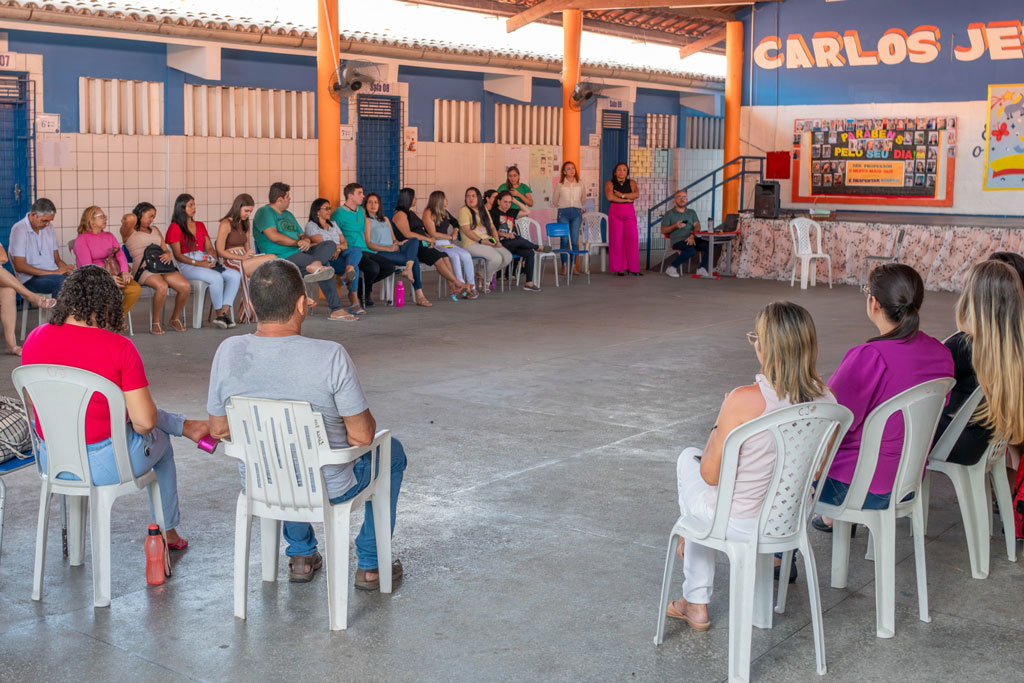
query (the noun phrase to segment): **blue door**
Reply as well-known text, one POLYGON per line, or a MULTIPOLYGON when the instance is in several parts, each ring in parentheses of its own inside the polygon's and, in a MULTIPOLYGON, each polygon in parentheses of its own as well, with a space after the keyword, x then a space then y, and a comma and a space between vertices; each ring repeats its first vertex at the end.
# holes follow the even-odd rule
POLYGON ((34 131, 31 118, 32 84, 26 74, 5 74, 0 77, 0 241, 6 249, 9 245, 10 227, 26 214, 32 202, 32 168, 31 159, 33 135, 34 131))
POLYGON ((403 150, 402 125, 402 98, 393 96, 359 95, 357 101, 358 128, 356 145, 357 151, 356 168, 357 182, 363 186, 366 193, 375 192, 381 196, 383 212, 390 217, 397 202, 398 191, 401 187, 403 150))
POLYGON ((601 212, 608 213, 609 203, 604 194, 604 185, 611 177, 615 166, 620 162, 629 163, 628 155, 629 135, 629 116, 628 112, 604 110, 601 116, 601 176, 598 188, 601 212))

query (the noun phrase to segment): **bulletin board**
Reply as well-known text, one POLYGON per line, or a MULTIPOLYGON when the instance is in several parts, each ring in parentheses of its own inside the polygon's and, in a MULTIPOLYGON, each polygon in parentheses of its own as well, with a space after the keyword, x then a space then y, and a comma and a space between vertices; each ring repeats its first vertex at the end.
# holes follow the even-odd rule
POLYGON ((831 203, 854 203, 952 206, 957 134, 957 118, 952 116, 930 116, 926 117, 897 117, 862 119, 799 119, 794 122, 794 167, 793 200, 808 202, 826 199, 831 203))

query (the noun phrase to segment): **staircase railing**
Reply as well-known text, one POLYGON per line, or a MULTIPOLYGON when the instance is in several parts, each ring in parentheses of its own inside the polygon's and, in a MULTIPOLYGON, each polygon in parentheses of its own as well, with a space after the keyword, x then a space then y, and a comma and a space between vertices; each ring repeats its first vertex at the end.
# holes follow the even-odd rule
MULTIPOLYGON (((716 215, 717 207, 716 189, 739 179, 740 185, 740 211, 745 209, 747 176, 756 176, 755 182, 763 180, 765 157, 739 156, 684 187, 688 194, 688 204, 694 204, 709 194, 711 195, 711 219, 716 215), (710 187, 695 195, 690 190, 706 181, 710 181, 710 187), (739 170, 726 177, 726 170, 738 164, 739 170)), ((652 232, 668 210, 668 206, 673 200, 675 192, 673 194, 648 209, 646 255, 646 269, 651 267, 652 232)), ((713 225, 704 227, 711 229, 713 225)), ((657 235, 661 234, 659 229, 657 235)))

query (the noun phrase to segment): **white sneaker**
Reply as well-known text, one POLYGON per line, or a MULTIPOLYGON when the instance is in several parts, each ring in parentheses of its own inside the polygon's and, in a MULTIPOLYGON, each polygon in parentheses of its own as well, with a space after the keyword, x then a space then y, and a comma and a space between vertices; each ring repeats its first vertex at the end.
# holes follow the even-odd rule
POLYGON ((695 275, 701 277, 708 277, 709 273, 704 267, 700 267, 696 270, 695 275))
POLYGON ((665 273, 668 276, 674 278, 679 278, 680 274, 678 268, 670 266, 666 268, 665 273))

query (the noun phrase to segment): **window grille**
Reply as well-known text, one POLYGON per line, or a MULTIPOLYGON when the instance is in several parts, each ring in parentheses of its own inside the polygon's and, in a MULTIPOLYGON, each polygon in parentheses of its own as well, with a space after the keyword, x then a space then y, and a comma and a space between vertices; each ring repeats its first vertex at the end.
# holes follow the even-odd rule
POLYGON ((314 93, 310 91, 278 90, 253 88, 198 85, 188 84, 184 90, 185 135, 203 137, 308 139, 314 137, 316 111, 314 93))
POLYGON ((499 144, 542 145, 562 145, 562 114, 561 107, 528 105, 506 104, 495 104, 495 126, 496 130, 495 141, 499 144))
POLYGON ((646 138, 644 146, 649 148, 664 149, 676 147, 676 115, 668 114, 646 114, 646 138))
POLYGON ((686 142, 685 147, 691 149, 722 149, 724 145, 724 117, 688 116, 686 120, 686 142))
POLYGON ((79 117, 81 133, 123 135, 159 135, 163 133, 164 119, 164 98, 163 83, 155 82, 79 77, 79 117))
POLYGON ((481 141, 481 103, 472 101, 434 99, 434 142, 477 143, 481 141))

